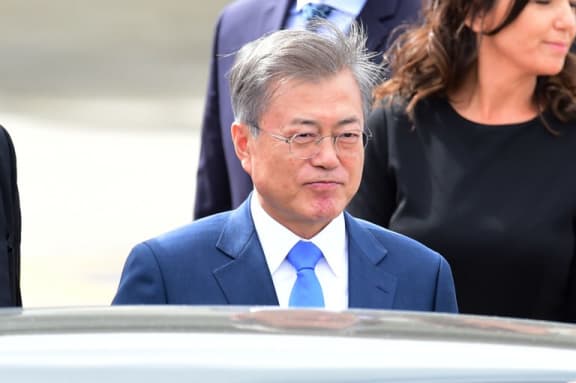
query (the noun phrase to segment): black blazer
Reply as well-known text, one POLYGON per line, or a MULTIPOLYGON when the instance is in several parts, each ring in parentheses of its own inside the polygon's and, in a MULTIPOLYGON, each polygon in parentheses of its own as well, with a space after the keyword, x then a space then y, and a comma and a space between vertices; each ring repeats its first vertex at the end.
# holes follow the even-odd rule
POLYGON ((0 306, 21 306, 20 275, 20 251, 21 229, 21 218, 17 180, 15 151, 11 138, 6 130, 0 126, 0 249, 0 306))
MULTIPOLYGON (((252 190, 252 182, 242 168, 234 150, 230 132, 230 128, 233 118, 227 74, 234 61, 234 53, 245 44, 260 37, 266 33, 281 29, 284 25, 292 0, 237 0, 226 7, 221 14, 215 30, 211 65, 202 126, 200 155, 196 181, 196 190, 194 216, 197 218, 238 207, 252 190)), ((368 0, 357 19, 365 27, 368 35, 367 47, 370 51, 381 52, 387 48, 393 28, 420 17, 421 0, 368 0)))

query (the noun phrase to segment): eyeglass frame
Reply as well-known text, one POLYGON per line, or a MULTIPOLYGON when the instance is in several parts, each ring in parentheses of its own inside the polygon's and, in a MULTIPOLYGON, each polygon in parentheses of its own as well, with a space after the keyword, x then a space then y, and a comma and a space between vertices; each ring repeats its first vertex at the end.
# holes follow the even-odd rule
MULTIPOLYGON (((261 128, 255 124, 251 124, 250 127, 255 129, 260 132, 263 132, 280 141, 289 145, 289 153, 295 156, 299 159, 306 160, 317 156, 321 150, 319 146, 324 139, 329 137, 332 138, 332 144, 337 155, 341 154, 337 144, 338 139, 344 134, 351 133, 355 133, 359 132, 361 134, 362 148, 365 148, 368 142, 372 137, 371 131, 363 129, 345 131, 336 135, 332 134, 318 137, 316 140, 309 142, 314 143, 314 147, 318 149, 315 153, 309 156, 296 156, 292 149, 292 144, 298 135, 304 134, 302 133, 296 133, 288 137, 270 132, 261 128)), ((355 155, 348 155, 344 154, 345 157, 352 157, 355 155)))

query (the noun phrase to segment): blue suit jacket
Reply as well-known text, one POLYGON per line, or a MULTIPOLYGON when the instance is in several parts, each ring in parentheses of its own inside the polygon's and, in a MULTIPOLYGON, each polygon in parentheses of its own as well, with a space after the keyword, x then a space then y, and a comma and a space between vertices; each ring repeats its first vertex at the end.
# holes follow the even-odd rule
MULTIPOLYGON (((137 245, 127 259, 113 304, 150 304, 279 305, 270 273, 252 220, 248 200, 237 209, 202 219, 176 230, 137 245)), ((457 307, 451 269, 443 257, 415 241, 365 221, 357 219, 345 213, 346 228, 349 241, 349 308, 362 308, 457 312, 457 307)))
MULTIPOLYGON (((234 61, 233 54, 245 44, 258 38, 266 33, 281 29, 285 22, 291 2, 290 0, 238 0, 226 7, 220 16, 215 32, 208 87, 202 126, 200 155, 196 183, 196 192, 194 216, 198 218, 235 208, 245 199, 252 189, 251 180, 242 168, 235 154, 230 132, 230 127, 234 119, 231 104, 228 80, 226 76, 234 61)), ((358 18, 367 30, 368 37, 367 48, 372 51, 381 52, 386 48, 392 30, 400 24, 418 18, 421 6, 421 0, 368 0, 358 18)))

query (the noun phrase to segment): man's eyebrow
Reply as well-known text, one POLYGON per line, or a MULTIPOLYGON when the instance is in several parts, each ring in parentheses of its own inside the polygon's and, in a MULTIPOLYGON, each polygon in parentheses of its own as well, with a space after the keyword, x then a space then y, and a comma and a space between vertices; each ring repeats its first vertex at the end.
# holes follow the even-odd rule
POLYGON ((319 126, 320 124, 316 121, 311 119, 301 118, 295 118, 291 120, 289 125, 308 125, 319 126))
POLYGON ((339 126, 347 125, 351 124, 360 123, 360 119, 356 117, 349 117, 339 121, 337 124, 339 126))
MULTIPOLYGON (((320 127, 321 124, 318 121, 310 119, 302 118, 295 118, 290 121, 289 125, 297 126, 300 125, 308 125, 313 126, 320 127)), ((341 126, 353 124, 358 123, 360 123, 360 119, 358 117, 352 116, 343 119, 337 122, 335 126, 341 126)))

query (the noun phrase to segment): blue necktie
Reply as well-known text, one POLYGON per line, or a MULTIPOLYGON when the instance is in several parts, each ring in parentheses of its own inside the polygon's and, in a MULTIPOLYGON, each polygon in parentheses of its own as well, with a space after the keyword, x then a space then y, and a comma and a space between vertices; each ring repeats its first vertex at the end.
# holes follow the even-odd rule
POLYGON ((307 3, 302 9, 302 13, 306 22, 306 26, 309 27, 309 24, 315 19, 326 19, 330 14, 334 8, 328 5, 324 4, 317 4, 307 3))
POLYGON ((321 287, 314 271, 315 266, 323 255, 320 249, 311 242, 305 241, 299 241, 289 252, 287 259, 294 267, 297 271, 297 278, 290 295, 289 304, 290 307, 324 307, 324 300, 321 287))

